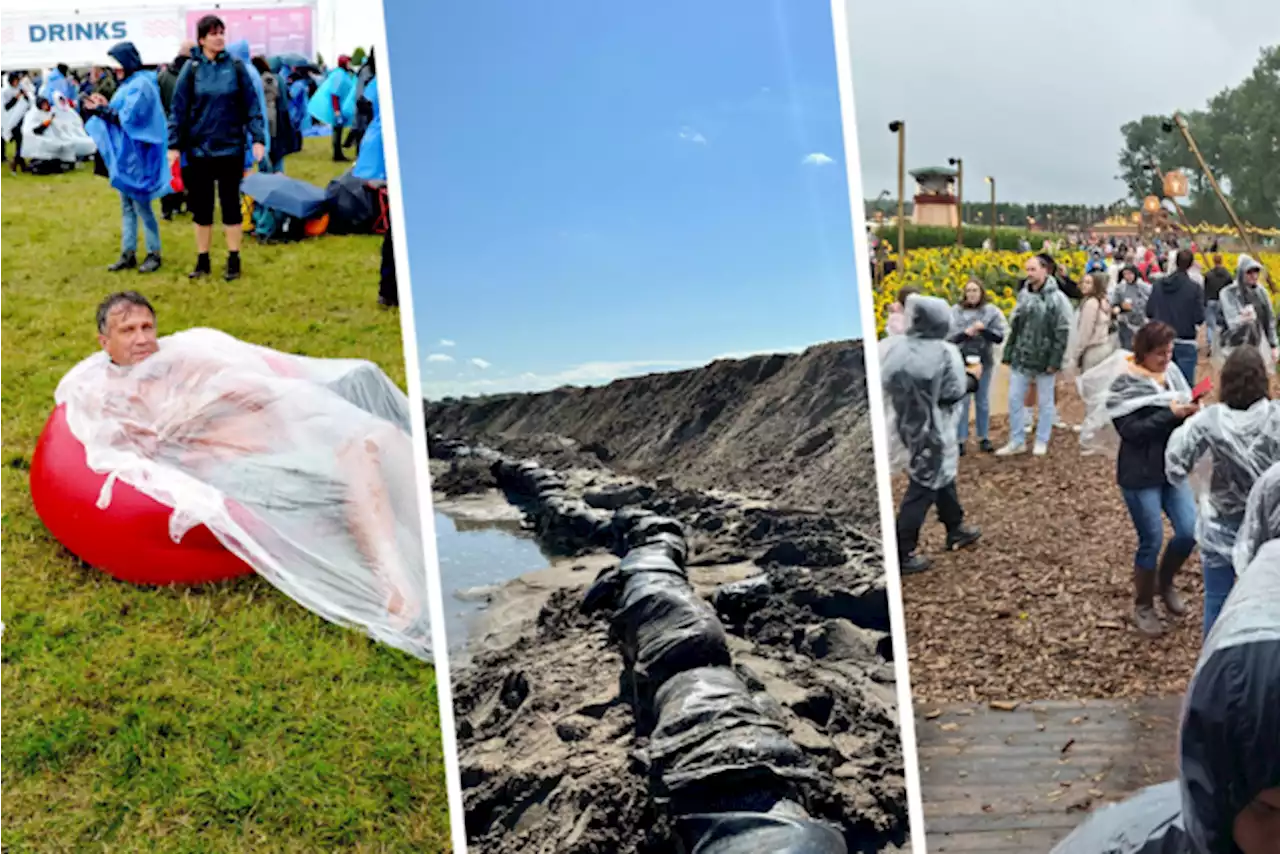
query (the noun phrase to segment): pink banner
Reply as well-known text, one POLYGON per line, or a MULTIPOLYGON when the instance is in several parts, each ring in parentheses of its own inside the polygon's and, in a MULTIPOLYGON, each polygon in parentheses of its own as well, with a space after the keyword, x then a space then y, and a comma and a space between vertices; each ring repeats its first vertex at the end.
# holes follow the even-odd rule
POLYGON ((309 59, 314 59, 312 7, 275 8, 232 10, 223 9, 193 10, 187 12, 187 25, 188 37, 195 41, 197 23, 204 15, 215 14, 225 22, 227 29, 227 43, 246 39, 249 43, 251 55, 268 57, 288 53, 300 54, 309 59))

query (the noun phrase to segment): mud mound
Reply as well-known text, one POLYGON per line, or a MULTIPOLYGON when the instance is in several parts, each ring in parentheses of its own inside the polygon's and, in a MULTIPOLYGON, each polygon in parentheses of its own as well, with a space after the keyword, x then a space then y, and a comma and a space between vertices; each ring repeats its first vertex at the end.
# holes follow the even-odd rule
POLYGON ((516 456, 533 456, 554 467, 603 467, 648 478, 676 477, 686 487, 767 492, 778 504, 819 509, 853 517, 865 530, 878 531, 877 489, 866 394, 863 349, 861 342, 839 342, 815 346, 800 354, 756 356, 742 360, 722 360, 697 369, 624 379, 599 388, 566 388, 539 394, 520 394, 426 403, 428 431, 452 439, 479 440, 516 456))

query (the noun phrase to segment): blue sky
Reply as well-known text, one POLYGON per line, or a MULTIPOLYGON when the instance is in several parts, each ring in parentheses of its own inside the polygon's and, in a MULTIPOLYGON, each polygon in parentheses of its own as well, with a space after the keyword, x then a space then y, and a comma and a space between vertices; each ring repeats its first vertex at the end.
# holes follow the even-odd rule
POLYGON ((826 340, 860 337, 856 278, 832 27, 827 3, 748 0, 618 3, 579 0, 434 3, 386 0, 385 7, 406 218, 398 250, 408 249, 425 394, 429 398, 604 382, 620 376, 695 366, 726 355, 794 350, 826 340))

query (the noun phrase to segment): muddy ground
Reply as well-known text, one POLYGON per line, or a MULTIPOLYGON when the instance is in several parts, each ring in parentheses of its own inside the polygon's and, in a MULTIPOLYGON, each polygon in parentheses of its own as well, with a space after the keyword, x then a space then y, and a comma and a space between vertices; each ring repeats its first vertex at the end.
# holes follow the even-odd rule
MULTIPOLYGON (((881 549, 875 530, 875 500, 868 427, 860 423, 868 447, 854 451, 833 436, 814 451, 823 466, 864 457, 867 469, 857 476, 807 473, 803 464, 781 451, 804 434, 779 411, 799 406, 770 381, 784 372, 797 384, 816 365, 849 360, 849 345, 781 359, 711 365, 708 377, 642 378, 595 390, 509 398, 428 409, 429 432, 485 444, 514 456, 530 455, 568 475, 570 493, 642 507, 680 519, 688 529, 690 580, 709 599, 720 584, 766 573, 773 589, 762 605, 722 611, 736 668, 749 684, 777 699, 791 739, 805 750, 826 781, 804 793, 810 814, 842 826, 851 851, 896 851, 906 844, 906 804, 881 549), (703 450, 691 455, 675 442, 670 453, 685 463, 667 468, 619 427, 589 424, 617 405, 621 420, 654 441, 666 441, 658 412, 670 415, 668 429, 681 434, 682 407, 713 400, 716 389, 730 397, 717 411, 735 423, 730 431, 713 418, 684 436, 703 450), (872 495, 827 494, 817 485, 866 479, 872 495), (717 469, 702 458, 713 452, 724 461, 717 469), (748 411, 769 424, 752 430, 748 411), (734 434, 749 446, 733 454, 734 434)), ((582 595, 600 568, 615 560, 597 552, 572 556, 503 586, 489 606, 487 621, 474 633, 467 661, 452 677, 470 850, 494 854, 545 852, 646 854, 672 851, 669 819, 650 794, 636 722, 620 685, 623 661, 607 640, 607 623, 579 614, 582 595)), ((443 511, 460 502, 493 500, 495 481, 479 461, 432 462, 433 485, 443 511)), ((858 421, 848 410, 863 398, 859 348, 856 393, 831 392, 845 402, 835 420, 858 421)), ((808 387, 792 396, 826 409, 808 387)))

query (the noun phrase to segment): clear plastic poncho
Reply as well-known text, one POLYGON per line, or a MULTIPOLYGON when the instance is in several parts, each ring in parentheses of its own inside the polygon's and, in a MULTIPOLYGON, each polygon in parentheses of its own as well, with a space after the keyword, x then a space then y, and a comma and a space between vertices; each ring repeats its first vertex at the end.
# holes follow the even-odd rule
POLYGON ((1280 540, 1280 461, 1270 467, 1255 483, 1248 498, 1245 516, 1238 533, 1233 551, 1233 564, 1238 576, 1253 562, 1263 545, 1274 540, 1280 540))
POLYGON ((12 86, 6 83, 0 91, 0 108, 12 101, 15 101, 13 106, 3 110, 2 131, 2 137, 5 142, 9 142, 12 138, 14 129, 19 127, 26 113, 31 109, 35 98, 34 87, 25 79, 20 81, 18 86, 12 86), (23 94, 27 97, 18 97, 23 94))
POLYGON ((957 475, 959 454, 957 427, 967 389, 965 366, 958 348, 946 340, 951 326, 951 307, 941 298, 912 295, 905 306, 908 324, 906 333, 882 344, 881 376, 884 392, 891 461, 899 467, 904 463, 911 480, 927 488, 938 489, 953 481, 957 475))
POLYGON ((56 403, 65 404, 68 426, 85 447, 89 468, 109 475, 98 506, 107 509, 117 479, 171 508, 170 535, 177 542, 194 526, 206 525, 222 544, 292 599, 331 622, 364 629, 370 636, 424 660, 431 661, 425 570, 407 397, 373 364, 365 361, 315 359, 277 352, 210 329, 192 329, 160 339, 160 351, 130 368, 115 366, 102 351, 84 360, 65 376, 56 390, 56 403))
POLYGON ((1132 352, 1119 350, 1090 370, 1083 373, 1076 380, 1077 390, 1085 406, 1085 415, 1080 434, 1080 442, 1083 450, 1117 457, 1121 439, 1114 425, 1114 420, 1149 406, 1167 407, 1174 402, 1189 402, 1192 390, 1176 365, 1171 361, 1166 371, 1164 386, 1139 371, 1134 365, 1132 352))
POLYGON ((22 157, 28 160, 59 160, 65 162, 74 162, 82 157, 88 157, 96 153, 96 145, 87 133, 79 113, 65 100, 57 95, 48 112, 32 108, 23 117, 23 132, 22 157), (42 133, 36 134, 35 129, 46 121, 50 122, 49 127, 42 133))
POLYGON ((1265 544, 1236 584, 1206 642, 1184 700, 1179 739, 1179 779, 1142 789, 1125 801, 1095 813, 1053 849, 1053 854, 1224 854, 1240 851, 1234 841, 1233 821, 1260 792, 1280 785, 1280 544, 1279 540, 1265 544))
POLYGON ((1243 252, 1238 258, 1236 274, 1233 283, 1223 288, 1219 297, 1219 310, 1220 346, 1215 347, 1214 362, 1219 368, 1234 349, 1243 346, 1256 346, 1269 370, 1275 370, 1276 364, 1272 350, 1277 344, 1276 319, 1269 291, 1260 283, 1254 287, 1243 282, 1247 270, 1261 266, 1252 258, 1243 252))
POLYGON ((1230 562, 1244 516, 1250 492, 1258 478, 1273 464, 1280 461, 1280 402, 1262 399, 1246 410, 1235 410, 1221 403, 1210 405, 1191 417, 1172 433, 1166 449, 1166 472, 1171 482, 1187 478, 1203 457, 1213 467, 1207 479, 1207 489, 1198 489, 1197 539, 1202 553, 1212 553, 1230 562))

